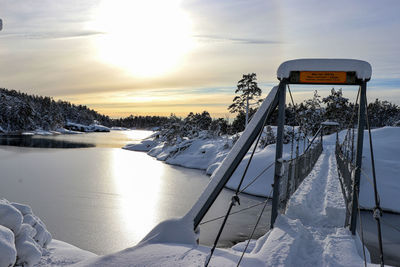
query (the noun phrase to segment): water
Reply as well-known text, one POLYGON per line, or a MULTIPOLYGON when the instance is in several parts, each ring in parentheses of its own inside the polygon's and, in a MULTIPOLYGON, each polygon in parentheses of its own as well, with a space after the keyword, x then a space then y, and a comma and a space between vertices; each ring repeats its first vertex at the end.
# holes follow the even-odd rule
MULTIPOLYGON (((97 133, 30 138, 36 143, 29 143, 27 138, 22 139, 29 147, 24 147, 14 140, 11 146, 0 146, 0 180, 1 196, 11 201, 29 204, 33 210, 45 223, 54 238, 62 240, 98 254, 105 254, 117 251, 134 245, 144 237, 156 224, 163 220, 184 215, 196 200, 209 181, 209 177, 202 171, 172 166, 156 160, 144 153, 122 150, 123 146, 141 139, 152 133, 148 131, 113 131, 109 133, 97 133), (71 148, 71 144, 86 144, 88 147, 78 145, 73 149, 59 148, 61 144, 67 144, 66 148, 71 148), (52 143, 58 148, 50 148, 52 143)), ((221 238, 220 246, 228 246, 240 240, 245 240, 251 232, 261 206, 240 214, 232 215, 221 238)), ((224 190, 206 217, 208 219, 225 214, 232 194, 231 190, 224 190)), ((221 220, 201 226, 200 242, 204 244, 212 244, 221 220)), ((241 198, 241 208, 263 201, 263 199, 248 196, 241 198)), ((268 229, 269 213, 268 207, 256 236, 263 234, 268 229)))
MULTIPOLYGON (((381 219, 382 234, 383 244, 384 260, 386 264, 394 266, 400 266, 400 254, 399 256, 400 248, 400 215, 398 214, 384 213, 381 219)), ((377 225, 375 220, 371 211, 361 211, 362 226, 364 235, 364 239, 369 252, 370 252, 372 261, 376 263, 380 263, 379 254, 379 245, 377 235, 377 225)), ((360 223, 359 219, 357 229, 359 233, 361 239, 360 223)))

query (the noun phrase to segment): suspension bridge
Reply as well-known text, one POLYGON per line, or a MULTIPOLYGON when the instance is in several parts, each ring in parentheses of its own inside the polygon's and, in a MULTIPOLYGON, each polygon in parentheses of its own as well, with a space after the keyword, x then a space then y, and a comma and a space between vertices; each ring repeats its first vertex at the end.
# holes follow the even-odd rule
MULTIPOLYGON (((352 234, 356 234, 357 219, 360 209, 358 200, 361 170, 364 130, 365 124, 368 128, 372 162, 372 178, 375 196, 374 217, 377 223, 380 257, 380 264, 384 266, 384 257, 381 233, 381 219, 382 213, 376 185, 376 179, 373 155, 372 141, 369 125, 366 95, 367 83, 371 79, 372 68, 367 62, 356 60, 313 59, 287 61, 278 68, 279 86, 273 88, 268 96, 239 141, 217 172, 199 200, 194 206, 194 228, 196 229, 212 204, 240 162, 251 146, 255 142, 251 155, 241 180, 232 199, 205 264, 206 267, 211 260, 221 234, 233 207, 241 202, 239 196, 243 181, 260 138, 262 132, 273 111, 278 108, 278 123, 276 153, 274 165, 275 170, 272 199, 271 228, 273 228, 279 212, 300 218, 302 214, 308 214, 309 220, 301 220, 306 224, 321 223, 320 219, 324 221, 323 225, 330 225, 348 227, 352 234), (349 123, 348 132, 343 143, 339 142, 338 134, 335 146, 327 146, 323 155, 322 134, 323 124, 317 134, 321 132, 321 138, 314 144, 315 136, 304 152, 300 156, 297 143, 296 155, 293 159, 293 148, 291 159, 287 160, 282 159, 286 93, 288 89, 292 103, 293 99, 290 89, 289 84, 311 84, 315 85, 324 84, 334 85, 336 84, 355 85, 359 87, 355 108, 359 99, 358 112, 354 108, 352 119, 349 123), (308 186, 314 191, 310 197, 318 198, 326 195, 324 199, 311 201, 320 206, 305 210, 295 205, 288 206, 289 201, 303 181, 309 175, 315 177, 316 182, 308 186), (329 202, 340 188, 343 193, 344 205, 346 209, 346 215, 343 221, 338 220, 341 216, 338 207, 331 207, 329 202), (330 165, 335 165, 339 166, 337 174, 327 173, 330 165), (358 118, 356 144, 354 144, 355 135, 353 118, 358 118), (337 177, 336 182, 340 187, 335 186, 335 181, 329 181, 333 177, 337 177), (325 203, 322 209, 321 203, 325 203)), ((300 205, 306 205, 308 201, 291 201, 300 205)), ((239 266, 248 246, 248 242, 238 263, 239 266)), ((365 266, 367 261, 363 244, 363 254, 365 266)), ((249 243, 252 238, 254 231, 249 238, 249 243)), ((363 242, 362 228, 361 227, 361 238, 363 242)), ((341 201, 335 201, 336 206, 341 201)), ((254 228, 254 230, 257 226, 260 216, 254 228)), ((302 197, 296 194, 297 199, 302 197)))
POLYGON ((369 254, 364 244, 363 229, 360 214, 359 195, 361 174, 364 170, 362 164, 364 129, 368 128, 372 170, 372 174, 362 173, 369 180, 374 190, 375 206, 373 210, 373 216, 376 222, 380 265, 384 266, 385 257, 381 234, 382 212, 379 195, 377 188, 372 140, 367 108, 366 89, 372 73, 370 64, 364 61, 343 59, 303 59, 284 62, 279 68, 277 74, 280 83, 272 89, 228 155, 212 176, 210 181, 198 200, 184 217, 163 222, 154 228, 139 244, 137 248, 126 252, 142 258, 141 249, 145 246, 153 246, 163 252, 153 256, 166 265, 183 265, 187 264, 211 266, 369 266, 369 254), (294 105, 290 84, 335 85, 353 85, 359 88, 352 118, 348 123, 347 135, 341 140, 338 134, 323 137, 324 127, 337 127, 337 123, 329 122, 323 123, 315 135, 308 141, 306 134, 302 134, 300 120, 297 134, 293 128, 290 158, 283 158, 283 152, 286 92, 294 105), (239 252, 229 252, 217 249, 219 239, 230 215, 239 211, 232 212, 234 206, 240 205, 240 195, 269 168, 274 168, 274 179, 269 198, 259 204, 242 208, 241 210, 262 206, 258 218, 248 218, 254 225, 251 233, 243 244, 239 252), (277 138, 274 163, 265 162, 265 168, 257 175, 244 184, 247 173, 264 129, 276 108, 278 111, 277 138), (242 160, 246 155, 250 155, 246 167, 227 207, 226 212, 219 217, 205 221, 205 216, 242 160), (216 220, 221 221, 212 249, 202 246, 193 246, 194 241, 201 225, 216 220), (262 217, 267 205, 271 205, 270 230, 254 243, 254 233, 262 217), (182 247, 162 249, 165 243, 192 244, 182 247), (302 135, 306 144, 300 153, 299 144, 302 135), (357 225, 360 229, 357 236, 357 225))

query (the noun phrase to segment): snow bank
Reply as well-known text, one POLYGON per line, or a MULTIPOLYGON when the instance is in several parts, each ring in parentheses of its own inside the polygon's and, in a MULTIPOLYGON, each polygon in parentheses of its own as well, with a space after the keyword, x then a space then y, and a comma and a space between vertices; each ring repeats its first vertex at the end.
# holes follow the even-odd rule
POLYGON ((31 212, 33 211, 29 206, 17 203, 11 203, 4 199, 0 199, 0 262, 0 266, 11 266, 15 264, 25 266, 32 266, 39 262, 40 259, 47 246, 52 239, 51 234, 47 231, 43 222, 31 212))
POLYGON ((180 218, 178 219, 172 219, 166 220, 160 223, 149 233, 140 241, 138 245, 141 246, 146 244, 167 243, 171 243, 188 244, 195 245, 198 239, 198 235, 193 231, 193 221, 189 219, 185 218, 180 218))
MULTIPOLYGON (((377 187, 381 202, 381 207, 385 209, 400 212, 400 198, 398 197, 400 190, 400 177, 399 173, 400 161, 400 127, 383 127, 371 131, 373 144, 377 182, 377 187)), ((371 156, 368 138, 368 131, 364 131, 363 159, 362 166, 363 171, 361 175, 360 186, 360 205, 366 208, 373 208, 375 205, 374 200, 373 187, 371 183, 372 177, 371 156)))
POLYGON ((154 140, 150 139, 144 139, 146 140, 142 140, 140 143, 136 144, 129 144, 123 147, 123 149, 136 151, 147 152, 148 152, 156 146, 157 146, 158 143, 154 140))
POLYGON ((64 127, 69 130, 77 131, 82 132, 110 132, 110 128, 107 127, 102 125, 97 124, 85 125, 79 124, 77 123, 67 122, 64 127))
POLYGON ((206 170, 212 165, 216 164, 207 174, 211 174, 219 165, 228 153, 234 142, 232 136, 223 136, 225 137, 205 138, 199 138, 188 140, 184 140, 180 143, 169 147, 165 142, 159 142, 151 138, 146 139, 137 144, 130 144, 122 148, 129 150, 148 152, 149 155, 155 157, 159 160, 165 161, 170 164, 190 168, 202 169, 206 170))

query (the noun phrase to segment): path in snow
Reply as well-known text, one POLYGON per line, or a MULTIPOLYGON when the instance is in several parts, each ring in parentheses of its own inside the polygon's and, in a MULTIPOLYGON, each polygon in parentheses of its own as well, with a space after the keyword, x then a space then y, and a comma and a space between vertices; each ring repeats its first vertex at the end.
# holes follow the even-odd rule
POLYGON ((355 239, 347 229, 343 228, 345 220, 345 204, 338 178, 334 148, 334 145, 327 145, 313 169, 290 199, 286 214, 279 216, 267 240, 258 253, 266 254, 261 257, 266 259, 267 265, 302 266, 363 266, 363 261, 358 252, 355 239))

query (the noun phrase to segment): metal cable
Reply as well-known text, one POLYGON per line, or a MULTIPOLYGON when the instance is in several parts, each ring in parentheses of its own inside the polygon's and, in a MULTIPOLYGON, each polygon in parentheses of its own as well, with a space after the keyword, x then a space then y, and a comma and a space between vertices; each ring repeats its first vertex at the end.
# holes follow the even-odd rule
POLYGON ((369 120, 368 107, 366 96, 365 97, 366 119, 368 130, 369 135, 369 139, 371 158, 372 173, 373 177, 374 196, 375 200, 374 215, 374 219, 376 220, 378 233, 379 248, 380 252, 381 266, 384 266, 384 257, 382 239, 381 227, 380 218, 382 215, 382 210, 380 206, 380 200, 378 196, 376 178, 375 163, 373 150, 372 137, 369 120))
POLYGON ((249 187, 260 177, 261 177, 261 175, 267 171, 270 167, 274 166, 275 162, 272 163, 268 166, 260 173, 246 186, 237 193, 240 194, 243 192, 249 187))
MULTIPOLYGON (((233 215, 244 211, 261 205, 268 201, 270 199, 267 199, 262 202, 255 204, 239 210, 237 211, 231 212, 230 215, 233 215)), ((220 216, 200 223, 199 225, 203 225, 220 219, 224 218, 224 216, 220 216)))
POLYGON ((243 251, 241 256, 237 264, 237 267, 239 267, 240 264, 242 260, 250 242, 260 221, 266 207, 268 199, 270 199, 273 191, 272 188, 269 195, 269 197, 265 203, 261 211, 259 216, 258 217, 255 225, 249 238, 244 250, 243 251))

